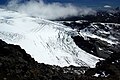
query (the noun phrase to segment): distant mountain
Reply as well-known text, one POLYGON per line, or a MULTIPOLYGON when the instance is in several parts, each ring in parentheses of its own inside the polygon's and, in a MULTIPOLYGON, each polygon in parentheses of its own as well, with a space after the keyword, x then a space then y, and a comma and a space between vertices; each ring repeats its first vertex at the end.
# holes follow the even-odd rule
POLYGON ((89 53, 102 58, 107 58, 113 53, 118 53, 120 52, 119 47, 120 49, 120 37, 119 39, 120 33, 120 24, 114 23, 107 23, 95 22, 91 22, 84 20, 79 20, 77 21, 62 21, 63 24, 67 26, 69 26, 74 29, 78 29, 77 30, 79 34, 80 35, 74 36, 72 36, 73 39, 76 44, 77 45, 82 49, 89 53))
POLYGON ((110 23, 118 23, 119 25, 120 21, 119 22, 120 18, 120 11, 119 7, 115 7, 117 8, 104 9, 96 10, 96 14, 94 15, 86 15, 74 16, 70 16, 66 18, 60 18, 55 20, 62 21, 73 21, 82 20, 86 20, 90 22, 97 22, 110 23))

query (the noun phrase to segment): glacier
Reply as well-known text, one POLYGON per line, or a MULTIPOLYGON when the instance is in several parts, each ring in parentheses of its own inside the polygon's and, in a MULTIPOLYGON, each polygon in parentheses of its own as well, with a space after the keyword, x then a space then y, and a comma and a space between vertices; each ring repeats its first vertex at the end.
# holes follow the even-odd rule
POLYGON ((95 67, 95 65, 98 61, 99 58, 88 53, 78 47, 75 43, 71 37, 78 34, 75 30, 62 24, 47 20, 38 17, 28 16, 27 14, 23 14, 13 11, 6 10, 4 9, 0 9, 0 38, 8 43, 16 45, 19 45, 29 54, 37 61, 40 63, 43 63, 53 65, 57 65, 62 67, 65 66, 73 65, 76 66, 82 66, 95 67))

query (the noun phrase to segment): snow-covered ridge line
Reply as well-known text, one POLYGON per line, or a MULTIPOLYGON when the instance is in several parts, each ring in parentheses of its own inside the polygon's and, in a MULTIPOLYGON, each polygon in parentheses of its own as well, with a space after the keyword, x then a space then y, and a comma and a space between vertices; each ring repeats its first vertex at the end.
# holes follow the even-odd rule
POLYGON ((26 50, 26 52, 30 54, 33 58, 40 63, 44 63, 53 65, 66 66, 72 65, 79 66, 87 66, 94 67, 99 58, 92 55, 88 53, 81 49, 76 45, 71 37, 71 35, 76 34, 72 28, 71 30, 71 28, 58 23, 53 22, 48 20, 43 20, 45 19, 31 17, 17 12, 4 10, 0 10, 0 21, 1 19, 0 28, 0 39, 1 39, 9 43, 14 44, 20 45, 22 48, 26 50), (9 22, 11 23, 8 23, 9 22))
POLYGON ((110 30, 113 30, 112 27, 110 27, 109 25, 120 26, 120 24, 116 24, 114 23, 114 24, 113 23, 99 23, 99 22, 93 22, 93 23, 90 23, 90 26, 87 27, 81 30, 80 30, 79 34, 81 34, 82 37, 91 37, 91 38, 95 38, 105 42, 104 41, 110 44, 115 44, 116 45, 120 43, 118 42, 117 38, 114 37, 111 35, 112 32, 110 30), (106 37, 103 37, 101 35, 106 35, 106 37), (101 25, 101 29, 100 26, 97 25, 101 25), (105 29, 107 29, 105 30, 105 29), (107 36, 107 35, 109 35, 107 36), (107 30, 107 31, 106 31, 107 30))
POLYGON ((79 33, 84 37, 89 37, 99 39, 106 42, 110 44, 118 44, 120 42, 116 41, 112 41, 98 36, 90 33, 91 32, 85 32, 81 30, 79 33))

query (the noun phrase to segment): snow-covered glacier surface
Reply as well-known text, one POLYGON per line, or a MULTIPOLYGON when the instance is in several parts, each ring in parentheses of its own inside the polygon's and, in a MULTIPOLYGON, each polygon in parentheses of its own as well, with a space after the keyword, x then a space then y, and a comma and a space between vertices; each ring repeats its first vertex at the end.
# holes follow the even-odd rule
POLYGON ((27 53, 31 55, 34 59, 40 63, 50 64, 52 65, 67 66, 71 65, 80 66, 87 66, 94 67, 96 63, 98 60, 98 58, 88 53, 81 49, 76 45, 71 37, 71 35, 75 35, 76 33, 74 30, 61 24, 46 20, 39 18, 27 16, 28 15, 18 13, 18 12, 3 10, 5 9, 0 9, 0 39, 1 39, 7 42, 7 43, 20 45, 23 49, 25 49, 27 53))

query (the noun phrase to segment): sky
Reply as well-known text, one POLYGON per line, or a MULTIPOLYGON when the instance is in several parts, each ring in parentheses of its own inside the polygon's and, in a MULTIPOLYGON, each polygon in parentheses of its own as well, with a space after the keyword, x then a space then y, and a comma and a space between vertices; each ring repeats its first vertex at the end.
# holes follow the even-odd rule
MULTIPOLYGON (((107 5, 114 6, 115 7, 120 6, 120 0, 42 0, 46 3, 50 3, 57 2, 65 4, 66 3, 70 3, 77 6, 82 6, 95 7, 103 7, 101 6, 107 5)), ((0 0, 0 4, 4 4, 8 2, 9 1, 11 0, 0 0)), ((26 1, 30 1, 28 0, 22 0, 23 2, 26 1)))
POLYGON ((73 3, 74 5, 83 6, 89 6, 94 7, 92 6, 98 7, 106 5, 116 6, 120 6, 120 0, 43 0, 46 2, 55 2, 68 3, 73 3))
POLYGON ((107 8, 118 7, 120 4, 120 0, 0 0, 0 7, 11 10, 18 11, 18 12, 27 14, 31 16, 35 16, 47 19, 51 19, 54 20, 52 19, 65 18, 71 16, 89 15, 94 15, 96 13, 96 9, 94 8, 107 8))

